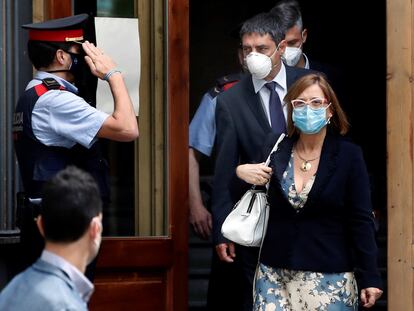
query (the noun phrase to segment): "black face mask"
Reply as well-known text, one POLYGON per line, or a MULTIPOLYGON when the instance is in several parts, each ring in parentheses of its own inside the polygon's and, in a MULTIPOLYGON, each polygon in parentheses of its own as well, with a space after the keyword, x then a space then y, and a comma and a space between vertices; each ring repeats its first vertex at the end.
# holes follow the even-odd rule
POLYGON ((56 70, 52 71, 48 71, 49 73, 60 72, 70 72, 74 77, 74 83, 78 89, 78 95, 83 98, 89 103, 91 102, 95 102, 95 94, 97 83, 97 78, 92 75, 86 62, 84 58, 85 54, 83 51, 80 53, 75 53, 63 50, 70 55, 72 62, 69 69, 56 70))
POLYGON ((85 67, 86 63, 84 59, 84 54, 80 53, 75 53, 68 51, 64 51, 69 54, 72 62, 69 69, 58 70, 48 71, 49 73, 60 72, 68 72, 72 73, 74 77, 76 82, 81 82, 83 79, 85 67))
POLYGON ((83 77, 83 72, 85 65, 84 55, 82 54, 73 53, 68 51, 64 51, 67 53, 71 56, 72 63, 68 71, 74 75, 75 79, 75 81, 81 81, 82 75, 83 77))
POLYGON ((75 79, 74 83, 78 89, 78 95, 86 100, 89 104, 96 101, 95 96, 96 87, 97 83, 97 78, 91 74, 91 72, 85 60, 85 53, 82 51, 80 54, 66 51, 71 57, 72 62, 68 72, 72 73, 75 79))

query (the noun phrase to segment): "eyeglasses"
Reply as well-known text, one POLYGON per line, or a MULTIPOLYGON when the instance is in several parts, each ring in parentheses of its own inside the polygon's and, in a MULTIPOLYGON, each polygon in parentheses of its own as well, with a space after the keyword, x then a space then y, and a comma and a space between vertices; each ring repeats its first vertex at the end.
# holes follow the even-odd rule
POLYGON ((299 99, 295 99, 291 101, 293 108, 301 108, 307 106, 305 105, 310 105, 312 109, 313 108, 318 108, 324 106, 327 102, 328 101, 324 98, 313 98, 313 99, 306 101, 299 99))

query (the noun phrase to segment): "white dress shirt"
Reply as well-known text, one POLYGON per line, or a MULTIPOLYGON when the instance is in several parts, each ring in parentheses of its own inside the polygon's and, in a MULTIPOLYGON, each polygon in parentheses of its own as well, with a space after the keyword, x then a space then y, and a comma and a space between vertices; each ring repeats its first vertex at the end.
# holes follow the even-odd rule
MULTIPOLYGON (((263 108, 267 117, 270 126, 271 126, 269 106, 270 90, 265 87, 265 84, 271 81, 267 81, 263 79, 257 79, 252 76, 252 80, 254 88, 256 94, 259 93, 262 102, 263 108)), ((286 69, 282 61, 281 63, 281 67, 278 73, 272 81, 273 81, 276 82, 276 91, 279 96, 282 106, 286 121, 287 117, 287 105, 282 102, 287 92, 287 84, 286 69)))

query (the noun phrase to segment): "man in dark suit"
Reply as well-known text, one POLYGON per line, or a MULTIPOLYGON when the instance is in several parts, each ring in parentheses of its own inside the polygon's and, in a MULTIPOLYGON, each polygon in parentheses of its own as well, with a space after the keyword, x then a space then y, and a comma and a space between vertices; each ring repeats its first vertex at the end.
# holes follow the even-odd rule
POLYGON ((279 0, 276 4, 270 11, 270 12, 278 22, 285 34, 286 48, 282 58, 285 64, 296 67, 315 70, 324 73, 327 77, 341 102, 341 106, 347 111, 350 107, 347 107, 348 100, 347 96, 347 81, 345 78, 345 71, 343 67, 338 64, 333 65, 323 62, 317 61, 303 52, 308 36, 308 30, 304 25, 300 6, 297 0, 279 0))
MULTIPOLYGON (((213 237, 217 253, 221 260, 238 265, 243 278, 243 291, 240 296, 243 304, 240 308, 235 306, 234 310, 252 310, 252 285, 254 273, 258 258, 258 249, 235 245, 224 238, 221 233, 221 226, 224 220, 231 210, 237 197, 246 190, 248 185, 236 184, 234 177, 236 166, 242 163, 259 163, 264 161, 259 156, 266 136, 271 132, 278 134, 285 132, 286 108, 283 104, 283 99, 289 86, 299 77, 310 72, 307 70, 285 66, 281 60, 281 56, 284 52, 286 47, 285 36, 277 20, 269 13, 261 13, 246 21, 243 25, 240 32, 242 46, 246 64, 251 74, 243 77, 239 83, 217 97, 216 117, 217 137, 217 154, 213 190, 212 206, 213 222, 213 237), (229 189, 235 189, 234 193, 229 189)), ((267 170, 264 165, 260 174, 264 180, 268 176, 267 170)))

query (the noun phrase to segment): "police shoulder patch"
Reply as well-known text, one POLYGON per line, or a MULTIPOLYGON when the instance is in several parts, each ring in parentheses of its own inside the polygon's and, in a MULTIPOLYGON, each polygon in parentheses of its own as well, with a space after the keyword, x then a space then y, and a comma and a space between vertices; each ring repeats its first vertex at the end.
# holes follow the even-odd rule
POLYGON ((60 89, 61 87, 61 85, 53 78, 46 78, 42 80, 43 84, 45 85, 48 90, 56 89, 60 89))

